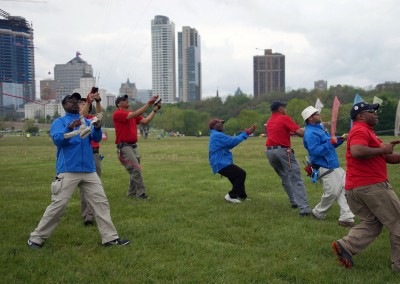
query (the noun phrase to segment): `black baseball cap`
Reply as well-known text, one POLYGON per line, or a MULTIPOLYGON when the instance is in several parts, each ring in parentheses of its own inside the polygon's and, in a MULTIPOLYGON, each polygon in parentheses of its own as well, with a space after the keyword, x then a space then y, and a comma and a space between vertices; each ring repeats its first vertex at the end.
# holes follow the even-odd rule
POLYGON ((363 102, 358 103, 354 104, 350 112, 351 119, 354 120, 356 119, 357 115, 363 111, 368 110, 378 110, 380 106, 379 104, 370 104, 363 102))
POLYGON ((128 99, 128 95, 124 95, 122 96, 118 96, 115 101, 116 106, 118 107, 118 105, 120 101, 128 99))
POLYGON ((275 111, 281 106, 286 107, 287 103, 285 102, 276 101, 274 102, 270 105, 270 109, 271 111, 275 111))
POLYGON ((65 104, 67 100, 71 99, 72 98, 76 98, 77 100, 81 100, 81 95, 78 93, 73 93, 73 94, 65 96, 62 100, 62 104, 65 104))

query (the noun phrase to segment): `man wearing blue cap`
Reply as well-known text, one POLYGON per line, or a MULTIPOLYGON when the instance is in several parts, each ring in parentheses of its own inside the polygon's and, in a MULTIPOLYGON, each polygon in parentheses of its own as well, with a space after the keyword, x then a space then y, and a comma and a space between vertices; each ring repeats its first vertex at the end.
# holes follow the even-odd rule
POLYGON ((393 272, 400 272, 400 201, 388 180, 386 164, 400 164, 400 153, 393 153, 394 146, 400 142, 399 140, 388 143, 383 143, 372 129, 378 122, 378 112, 379 104, 370 104, 362 102, 354 105, 349 113, 354 123, 348 137, 346 155, 347 169, 345 187, 348 204, 353 213, 360 219, 361 223, 353 227, 346 236, 332 243, 331 245, 341 265, 348 269, 354 266, 352 256, 360 253, 368 247, 380 234, 384 226, 388 229, 391 249, 391 267, 393 272))
MULTIPOLYGON (((37 227, 30 235, 28 242, 28 246, 33 249, 40 249, 45 241, 49 238, 61 219, 76 187, 78 187, 84 192, 87 201, 94 210, 96 222, 101 236, 103 246, 121 245, 125 245, 129 244, 129 240, 124 240, 120 239, 111 219, 109 204, 100 179, 96 172, 92 150, 91 141, 99 142, 102 137, 102 133, 100 121, 94 123, 91 133, 87 136, 83 138, 79 135, 75 135, 70 137, 67 134, 77 130, 81 123, 79 108, 81 97, 79 93, 74 93, 65 97, 61 102, 66 113, 65 116, 57 118, 51 125, 50 134, 54 143, 57 147, 56 176, 51 186, 51 198, 52 202, 47 208, 37 227)), ((86 104, 91 104, 93 100, 93 94, 89 93, 86 104)), ((88 127, 91 123, 85 119, 84 121, 88 127)))
POLYGON ((294 133, 301 137, 304 135, 304 128, 300 128, 286 113, 286 103, 277 101, 276 101, 271 104, 270 109, 272 114, 266 125, 267 140, 266 141, 266 154, 269 162, 282 181, 282 184, 289 198, 292 208, 300 208, 300 216, 306 216, 310 215, 311 210, 308 203, 304 182, 300 170, 299 164, 295 157, 294 152, 291 148, 290 134, 294 133))

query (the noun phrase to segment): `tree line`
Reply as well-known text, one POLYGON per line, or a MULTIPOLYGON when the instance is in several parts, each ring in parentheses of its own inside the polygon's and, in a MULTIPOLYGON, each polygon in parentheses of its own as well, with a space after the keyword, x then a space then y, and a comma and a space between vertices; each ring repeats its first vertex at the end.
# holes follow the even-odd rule
MULTIPOLYGON (((350 111, 356 94, 360 95, 367 103, 372 103, 375 95, 384 101, 379 111, 379 123, 374 130, 381 135, 393 135, 397 107, 400 95, 400 89, 386 88, 366 90, 345 85, 331 86, 327 91, 299 89, 283 93, 277 93, 256 97, 245 94, 235 95, 229 95, 224 101, 219 97, 210 97, 201 101, 163 105, 151 123, 151 128, 162 130, 166 132, 178 132, 185 135, 209 135, 208 122, 213 118, 225 119, 225 133, 232 135, 236 134, 257 122, 256 135, 264 134, 265 129, 264 125, 271 115, 270 104, 274 101, 283 101, 287 103, 287 114, 291 116, 296 123, 303 127, 304 123, 301 114, 302 110, 308 106, 314 106, 318 98, 325 104, 321 112, 323 122, 330 122, 332 114, 331 110, 335 96, 340 100, 340 107, 337 122, 336 135, 348 133, 350 129, 350 111)), ((116 108, 111 106, 107 110, 103 119, 106 126, 112 127, 112 113, 116 108)), ((131 108, 136 109, 144 105, 140 103, 132 103, 131 108)))

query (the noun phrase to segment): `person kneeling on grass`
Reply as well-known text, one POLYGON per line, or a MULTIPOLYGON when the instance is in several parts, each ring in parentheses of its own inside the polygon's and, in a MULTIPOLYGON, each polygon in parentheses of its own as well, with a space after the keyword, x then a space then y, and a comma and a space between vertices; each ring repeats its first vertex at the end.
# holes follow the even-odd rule
POLYGON ((209 151, 209 159, 210 165, 214 174, 218 173, 228 178, 234 188, 225 196, 225 200, 232 203, 240 203, 242 198, 244 201, 247 197, 245 190, 245 186, 246 172, 242 169, 233 163, 232 154, 230 150, 246 139, 253 133, 256 127, 255 124, 237 136, 233 137, 222 133, 224 130, 224 120, 218 119, 212 119, 209 123, 210 132, 209 151))

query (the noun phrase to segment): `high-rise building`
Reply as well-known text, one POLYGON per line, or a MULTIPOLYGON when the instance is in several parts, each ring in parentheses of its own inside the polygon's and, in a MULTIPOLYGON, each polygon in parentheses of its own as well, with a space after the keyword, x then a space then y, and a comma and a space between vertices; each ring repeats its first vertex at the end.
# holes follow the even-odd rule
POLYGON ((179 101, 184 102, 197 101, 201 100, 201 96, 202 90, 201 85, 202 81, 201 72, 201 47, 200 36, 197 30, 188 26, 182 27, 182 32, 178 32, 178 93, 179 101))
POLYGON ((317 80, 319 81, 315 81, 314 84, 314 89, 323 91, 326 90, 327 90, 327 81, 325 80, 317 80))
POLYGON ((23 106, 26 102, 35 100, 35 71, 34 56, 33 29, 23 17, 17 16, 12 16, 0 8, 0 116, 9 111, 13 111, 23 106), (12 90, 17 90, 16 94, 12 90))
POLYGON ((164 103, 176 103, 176 83, 175 50, 175 24, 170 21, 168 17, 157 15, 151 22, 152 48, 152 89, 154 95, 160 95, 164 103))
POLYGON ((278 53, 272 53, 272 49, 264 49, 264 55, 257 55, 253 57, 253 71, 254 97, 265 95, 275 92, 285 92, 285 55, 278 53))
POLYGON ((57 95, 57 99, 60 100, 66 95, 68 95, 72 93, 74 89, 80 88, 80 79, 85 76, 93 76, 93 67, 80 57, 81 53, 77 52, 75 57, 65 64, 56 64, 54 68, 54 80, 58 83, 57 95))

